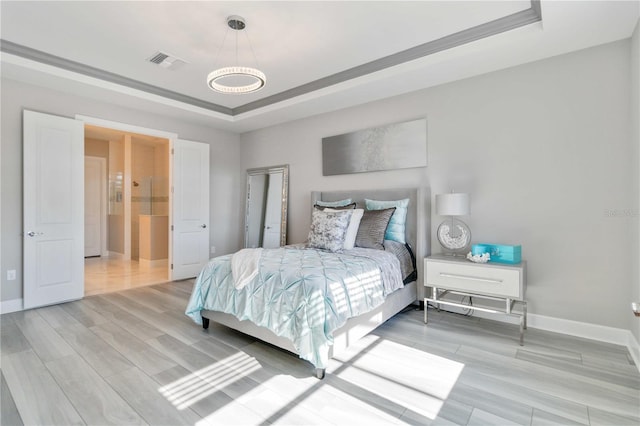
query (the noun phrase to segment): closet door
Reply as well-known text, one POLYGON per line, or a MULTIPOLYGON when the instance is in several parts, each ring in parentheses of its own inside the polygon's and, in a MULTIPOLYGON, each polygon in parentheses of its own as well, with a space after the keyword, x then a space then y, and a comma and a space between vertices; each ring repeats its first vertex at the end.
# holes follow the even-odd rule
POLYGON ((81 121, 29 111, 23 111, 23 176, 24 196, 23 200, 24 240, 23 266, 24 290, 24 308, 27 309, 82 298, 84 294, 84 128, 81 121))
POLYGON ((209 260, 209 166, 209 144, 183 140, 176 140, 173 149, 173 191, 172 262, 171 280, 177 280, 196 277, 209 260))

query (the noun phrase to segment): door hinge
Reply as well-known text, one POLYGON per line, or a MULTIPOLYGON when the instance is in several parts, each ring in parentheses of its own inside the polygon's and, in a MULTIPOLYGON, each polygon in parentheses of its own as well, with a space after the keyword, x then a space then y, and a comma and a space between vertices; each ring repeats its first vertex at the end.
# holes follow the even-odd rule
POLYGON ((174 152, 174 148, 171 149, 171 153, 173 156, 174 152))
POLYGON ((174 229, 174 227, 172 224, 171 226, 171 231, 175 230, 174 229))
POLYGON ((172 271, 173 269, 173 264, 170 265, 171 269, 172 271))

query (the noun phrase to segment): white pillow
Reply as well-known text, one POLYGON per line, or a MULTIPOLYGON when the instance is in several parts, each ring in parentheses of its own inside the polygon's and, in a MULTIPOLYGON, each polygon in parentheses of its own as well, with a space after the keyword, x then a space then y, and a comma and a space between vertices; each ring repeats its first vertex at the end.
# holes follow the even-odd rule
MULTIPOLYGON (((345 235, 344 246, 344 250, 349 250, 354 248, 356 238, 360 223, 364 213, 364 209, 354 209, 345 235)), ((323 211, 340 211, 328 208, 327 208, 323 211)))

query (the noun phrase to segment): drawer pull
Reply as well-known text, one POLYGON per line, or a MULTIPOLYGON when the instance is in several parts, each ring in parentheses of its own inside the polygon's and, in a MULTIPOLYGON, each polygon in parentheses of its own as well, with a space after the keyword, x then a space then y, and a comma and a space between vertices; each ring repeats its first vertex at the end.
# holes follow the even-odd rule
POLYGON ((503 280, 495 279, 483 278, 470 276, 454 274, 440 273, 441 278, 442 277, 449 278, 454 278, 468 280, 473 281, 486 282, 491 283, 500 284, 504 281, 503 280))

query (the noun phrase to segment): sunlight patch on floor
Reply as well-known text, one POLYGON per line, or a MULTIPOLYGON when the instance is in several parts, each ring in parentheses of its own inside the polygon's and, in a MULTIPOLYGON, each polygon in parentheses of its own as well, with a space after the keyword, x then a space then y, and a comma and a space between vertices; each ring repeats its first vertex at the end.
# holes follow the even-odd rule
MULTIPOLYGON (((285 374, 276 374, 253 387, 248 388, 231 403, 210 414, 203 422, 219 423, 223 418, 226 422, 234 418, 234 413, 249 411, 258 423, 264 421, 282 421, 304 424, 345 420, 345 413, 357 406, 358 417, 348 420, 371 422, 379 421, 396 422, 399 418, 433 420, 437 418, 446 400, 464 369, 464 364, 373 335, 367 335, 331 361, 327 372, 331 375, 323 380, 299 378, 285 374)), ((187 375, 159 389, 162 395, 178 409, 183 410, 262 368, 255 358, 243 352, 239 352, 207 367, 187 375)))
POLYGON ((159 392, 177 408, 180 410, 187 408, 199 401, 218 391, 261 368, 261 365, 252 357, 242 352, 239 352, 211 365, 190 374, 165 386, 159 388, 159 392))
POLYGON ((398 408, 404 407, 413 414, 426 417, 432 420, 436 418, 449 394, 455 385, 465 365, 439 356, 398 343, 376 338, 370 335, 358 342, 358 346, 335 358, 332 369, 339 379, 366 390, 373 396, 382 398, 398 408), (416 370, 416 365, 423 366, 416 370))

